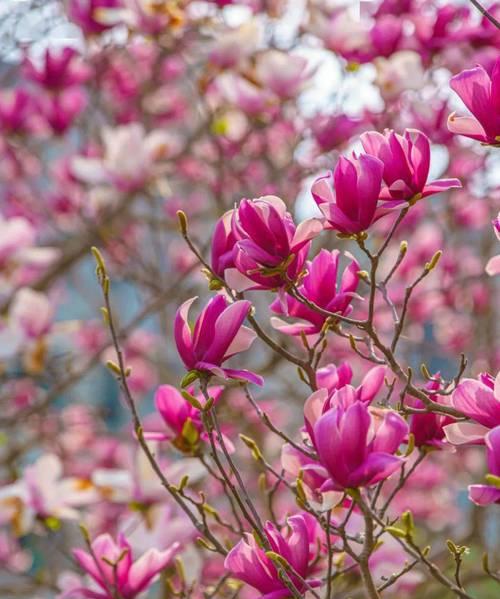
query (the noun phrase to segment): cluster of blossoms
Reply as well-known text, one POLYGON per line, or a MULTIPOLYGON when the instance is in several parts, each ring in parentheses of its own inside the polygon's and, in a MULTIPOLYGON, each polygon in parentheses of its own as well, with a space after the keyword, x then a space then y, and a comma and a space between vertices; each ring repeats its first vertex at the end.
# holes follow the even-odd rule
POLYGON ((418 596, 487 599, 497 596, 500 577, 496 531, 500 498, 500 354, 499 335, 500 227, 500 4, 492 2, 481 11, 458 0, 373 0, 356 9, 344 1, 321 0, 49 0, 43 9, 31 0, 11 12, 21 15, 20 34, 39 19, 50 33, 43 44, 18 40, 0 63, 0 445, 0 594, 39 599, 210 599, 334 599, 418 596))

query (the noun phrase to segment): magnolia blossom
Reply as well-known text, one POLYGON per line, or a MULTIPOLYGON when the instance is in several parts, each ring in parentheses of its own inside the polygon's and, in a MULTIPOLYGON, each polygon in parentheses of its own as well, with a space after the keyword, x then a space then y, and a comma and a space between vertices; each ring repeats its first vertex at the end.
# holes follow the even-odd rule
POLYGON ((500 425, 500 372, 494 380, 490 374, 482 374, 478 380, 470 379, 463 379, 453 393, 451 397, 452 405, 474 422, 467 421, 449 424, 444 429, 449 442, 454 444, 473 443, 482 443, 489 430, 500 425))
POLYGON ((389 101, 394 100, 402 93, 408 90, 416 90, 421 89, 424 83, 424 72, 419 54, 411 50, 401 50, 393 54, 388 58, 378 57, 374 62, 377 72, 375 83, 379 88, 383 98, 389 101))
POLYGON ((427 183, 430 165, 430 142, 426 135, 420 131, 412 129, 407 129, 402 136, 392 131, 386 131, 384 135, 375 131, 366 132, 361 135, 361 139, 365 152, 379 158, 384 164, 383 180, 386 185, 381 192, 380 199, 397 200, 412 202, 418 199, 453 188, 462 187, 459 179, 441 179, 427 183))
POLYGON ((59 458, 52 454, 45 454, 33 464, 25 468, 22 478, 15 482, 0 489, 0 514, 12 523, 16 534, 21 535, 25 534, 33 528, 36 518, 44 520, 52 518, 58 519, 76 519, 80 516, 76 508, 95 502, 98 496, 92 484, 88 480, 72 477, 63 477, 63 467, 59 458))
POLYGON ((115 186, 118 190, 126 193, 135 191, 146 185, 153 179, 162 175, 165 170, 162 162, 170 153, 172 141, 171 136, 164 131, 158 129, 147 134, 142 124, 133 123, 110 129, 104 129, 102 135, 104 146, 104 156, 100 158, 95 158, 79 156, 72 159, 71 168, 73 175, 80 180, 91 185, 99 185, 106 184, 115 186))
POLYGON ((82 570, 90 576, 91 584, 87 587, 71 588, 58 597, 61 599, 67 599, 85 597, 91 597, 95 599, 112 599, 117 596, 127 599, 134 599, 150 587, 159 573, 170 564, 173 558, 180 548, 179 543, 175 543, 169 548, 163 551, 152 548, 134 561, 131 547, 124 535, 120 534, 116 543, 108 533, 95 537, 91 544, 91 553, 78 549, 73 550, 73 554, 82 570))
POLYGON ((485 437, 485 441, 487 456, 487 461, 489 476, 486 477, 489 484, 478 484, 469 486, 469 499, 478 505, 487 505, 493 503, 500 503, 500 425, 490 431, 485 437))
POLYGON ((10 324, 14 329, 20 330, 26 339, 36 339, 46 334, 50 329, 52 324, 54 313, 54 305, 44 293, 26 287, 17 291, 14 297, 12 305, 9 312, 10 324))
MULTIPOLYGON (((500 274, 500 254, 491 258, 488 262, 486 266, 486 271, 488 275, 493 276, 500 274)), ((493 222, 493 225, 496 236, 500 241, 500 211, 497 217, 493 222)))
MULTIPOLYGON (((280 532, 272 522, 265 523, 264 532, 273 552, 281 556, 293 569, 296 574, 290 573, 290 579, 300 594, 304 593, 307 587, 304 582, 311 587, 320 586, 320 581, 310 577, 312 569, 311 561, 314 557, 314 547, 318 533, 316 521, 308 514, 304 513, 292 516, 287 519, 288 530, 280 532)), ((226 569, 236 578, 246 583, 261 593, 261 599, 284 599, 290 596, 290 591, 281 579, 273 562, 251 534, 245 533, 244 538, 238 542, 228 554, 224 563, 226 569)))
POLYGON ((408 425, 400 415, 391 410, 371 410, 364 402, 356 401, 346 409, 339 407, 329 410, 318 419, 314 426, 312 440, 317 451, 320 463, 324 466, 330 477, 321 490, 335 490, 371 486, 385 479, 402 466, 404 459, 394 455, 408 433, 408 425))
POLYGON ((224 277, 231 288, 241 291, 249 288, 256 289, 273 289, 281 287, 287 283, 287 279, 295 280, 301 272, 306 259, 311 240, 324 228, 320 219, 312 218, 304 221, 296 226, 283 201, 275 196, 265 196, 254 200, 243 199, 231 215, 231 221, 225 215, 218 224, 212 252, 212 260, 219 272, 225 267, 224 277), (227 254, 232 244, 231 257, 227 254))
POLYGON ((498 57, 490 75, 481 65, 474 68, 465 70, 451 79, 450 86, 459 96, 472 114, 472 116, 457 117, 453 112, 448 119, 448 128, 454 133, 468 137, 486 144, 496 145, 500 143, 500 59, 498 57))
POLYGON ((91 70, 89 66, 79 59, 78 53, 74 48, 68 47, 58 50, 46 49, 42 63, 38 64, 33 60, 26 58, 24 65, 25 74, 33 81, 47 89, 56 91, 80 84, 86 81, 91 76, 91 70))
POLYGON ((312 196, 325 216, 331 228, 345 234, 356 234, 366 231, 372 223, 401 206, 401 201, 385 201, 382 206, 378 206, 378 200, 381 194, 384 165, 382 161, 375 157, 367 154, 362 154, 358 157, 354 156, 350 159, 341 156, 333 173, 318 178, 312 186, 312 196))
MULTIPOLYGON (((360 269, 358 262, 352 256, 350 263, 342 273, 340 281, 337 286, 338 265, 340 253, 337 249, 331 252, 322 249, 312 261, 306 263, 306 274, 299 289, 299 293, 308 300, 326 311, 343 315, 348 315, 352 311, 351 303, 354 298, 362 299, 355 293, 360 279, 357 274, 360 269)), ((271 304, 270 309, 277 314, 298 318, 301 322, 289 325, 278 318, 273 318, 271 322, 274 327, 287 334, 296 335, 303 333, 307 335, 319 333, 328 316, 319 313, 306 305, 299 300, 287 294, 284 298, 278 298, 271 304)))
POLYGON ((116 23, 107 23, 104 17, 103 10, 120 6, 122 0, 69 0, 68 7, 68 15, 82 30, 85 34, 90 35, 99 34, 114 25, 116 23))
POLYGON ((311 71, 307 67, 308 63, 306 59, 300 56, 290 54, 276 50, 271 50, 259 56, 256 67, 256 75, 263 87, 269 89, 278 96, 284 98, 295 96, 311 75, 311 71))
POLYGON ((236 378, 262 385, 263 381, 261 377, 247 370, 222 368, 222 364, 231 357, 249 348, 257 335, 250 329, 241 325, 251 309, 251 302, 244 300, 229 304, 223 295, 217 295, 210 300, 199 316, 192 330, 189 325, 188 320, 189 310, 196 297, 186 301, 177 311, 174 326, 174 334, 178 352, 187 369, 204 372, 225 378, 236 378))

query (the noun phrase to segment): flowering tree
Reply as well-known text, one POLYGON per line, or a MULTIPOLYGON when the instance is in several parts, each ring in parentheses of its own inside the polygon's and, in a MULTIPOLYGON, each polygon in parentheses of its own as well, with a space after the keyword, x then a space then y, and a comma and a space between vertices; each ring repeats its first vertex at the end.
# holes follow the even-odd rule
POLYGON ((6 31, 0 100, 0 354, 1 376, 0 595, 68 599, 200 598, 327 599, 402 597, 491 599, 499 593, 498 505, 500 501, 500 305, 498 301, 500 218, 500 4, 433 0, 376 0, 355 6, 332 0, 63 0, 13 7, 1 28, 6 31), (37 17, 46 36, 26 44, 22 31, 37 17))

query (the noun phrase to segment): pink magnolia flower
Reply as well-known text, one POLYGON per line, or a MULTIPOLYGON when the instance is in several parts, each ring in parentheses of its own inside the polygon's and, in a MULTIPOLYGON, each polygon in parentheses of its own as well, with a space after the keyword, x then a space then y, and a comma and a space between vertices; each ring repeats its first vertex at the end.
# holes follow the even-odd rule
POLYGON ((371 410, 364 402, 356 401, 346 409, 339 407, 329 410, 318 419, 313 429, 313 442, 318 454, 320 462, 328 472, 330 477, 321 490, 339 490, 373 485, 389 476, 403 465, 404 459, 394 455, 408 433, 408 425, 400 415, 391 410, 371 410))
POLYGON ((49 90, 58 91, 84 82, 90 77, 91 71, 89 66, 85 64, 79 59, 77 51, 74 48, 67 47, 57 51, 49 49, 45 51, 43 63, 39 66, 27 57, 24 63, 24 72, 28 78, 49 90))
MULTIPOLYGON (((491 258, 488 262, 485 269, 488 275, 493 276, 500 274, 500 254, 491 258)), ((497 217, 493 222, 493 225, 496 236, 500 241, 500 211, 497 217)))
POLYGON ((117 595, 126 599, 133 599, 149 588, 158 574, 171 563, 173 558, 180 548, 179 543, 175 543, 163 552, 152 548, 134 562, 131 547, 123 534, 119 535, 117 543, 109 534, 103 534, 94 539, 91 545, 91 554, 79 549, 73 550, 73 554, 80 566, 91 578, 97 584, 89 588, 74 588, 63 594, 61 598, 82 597, 87 597, 95 599, 112 599, 117 595))
POLYGON ((223 363, 231 357, 249 348, 256 336, 252 330, 242 324, 251 307, 251 302, 244 300, 229 304, 224 296, 216 295, 208 303, 196 321, 192 331, 189 326, 188 321, 189 310, 196 297, 186 301, 178 310, 175 317, 174 332, 177 349, 182 360, 188 370, 200 371, 226 378, 233 378, 245 380, 259 385, 263 385, 263 379, 254 373, 244 370, 237 370, 220 367, 223 363))
POLYGON ((35 291, 27 287, 24 287, 17 291, 14 297, 12 305, 9 312, 10 322, 16 328, 21 330, 24 336, 28 339, 35 339, 44 335, 50 330, 54 314, 54 307, 52 303, 44 293, 35 291))
POLYGON ((80 516, 76 508, 95 502, 98 497, 92 484, 87 480, 75 477, 63 477, 63 466, 59 458, 52 454, 44 454, 36 462, 25 469, 22 477, 12 484, 4 486, 0 491, 0 519, 6 518, 12 522, 16 534, 23 535, 30 531, 35 524, 37 518, 42 519, 52 518, 61 519, 76 519, 80 516))
MULTIPOLYGON (((309 586, 314 587, 320 586, 320 580, 310 579, 312 567, 311 563, 314 557, 314 546, 318 538, 316 522, 309 514, 303 513, 287 518, 288 530, 280 532, 270 521, 265 524, 264 531, 272 550, 284 558, 301 578, 289 573, 290 578, 299 593, 304 593, 307 588, 301 579, 305 580, 309 586)), ((273 563, 251 534, 246 533, 244 539, 240 540, 227 555, 224 564, 226 569, 236 578, 244 582, 257 590, 261 593, 261 599, 284 599, 290 596, 290 591, 281 580, 273 563)))
MULTIPOLYGON (((348 266, 344 269, 338 287, 337 285, 338 265, 340 253, 337 249, 329 252, 323 248, 312 261, 306 263, 307 273, 299 288, 300 294, 323 309, 343 315, 348 315, 352 311, 351 300, 359 297, 355 292, 360 281, 357 273, 360 269, 358 262, 353 258, 348 266)), ((278 318, 272 318, 273 326, 285 333, 292 335, 298 335, 302 332, 308 335, 319 333, 327 317, 310 308, 291 296, 287 295, 283 298, 278 297, 269 307, 274 313, 300 319, 302 322, 289 325, 278 318)))
MULTIPOLYGON (((233 212, 231 222, 232 234, 235 240, 232 259, 236 269, 228 269, 225 273, 226 280, 231 287, 239 291, 250 288, 255 289, 272 289, 279 288, 286 284, 288 278, 294 281, 301 272, 309 250, 310 242, 323 228, 321 220, 316 218, 309 219, 296 226, 283 201, 275 196, 266 196, 253 200, 244 199, 233 212)), ((226 242, 227 246, 231 243, 231 239, 228 235, 226 242)), ((225 254, 218 252, 223 261, 225 254)), ((228 225, 223 223, 224 228, 228 225)))
POLYGON ((312 132, 321 150, 326 152, 336 148, 346 143, 362 126, 362 119, 351 117, 345 114, 339 114, 337 115, 317 115, 311 121, 311 126, 312 132))
POLYGON ((308 62, 304 57, 283 52, 276 50, 269 50, 258 57, 256 68, 256 74, 257 78, 261 83, 263 88, 270 89, 273 93, 282 98, 295 97, 312 74, 311 69, 307 68, 308 62))
POLYGON ((481 484, 471 485, 468 487, 469 493, 469 499, 478 505, 484 506, 493 503, 500 503, 500 425, 491 430, 486 436, 485 441, 487 456, 488 471, 491 476, 486 479, 493 481, 488 484, 481 484))
POLYGON ((384 134, 374 131, 366 132, 361 135, 361 139, 365 152, 380 159, 384 165, 383 179, 386 186, 382 190, 380 198, 386 200, 397 200, 411 202, 427 196, 461 186, 459 179, 442 179, 427 183, 430 165, 430 142, 426 135, 420 131, 407 128, 402 136, 388 129, 384 134))
POLYGON ((13 90, 7 90, 0 95, 0 130, 6 133, 21 133, 28 132, 31 128, 31 123, 35 106, 33 98, 24 88, 17 88, 13 90))
MULTIPOLYGON (((200 440, 209 441, 208 437, 205 433, 199 410, 189 403, 176 388, 170 385, 161 385, 156 391, 154 399, 156 408, 167 430, 163 427, 159 430, 153 430, 150 426, 148 431, 144 433, 145 439, 159 441, 170 440, 177 449, 190 453, 198 444, 200 440)), ((216 402, 221 395, 222 387, 208 387, 208 393, 216 402)), ((194 388, 190 387, 187 391, 194 396, 200 405, 204 405, 206 401, 202 393, 194 394, 194 388)), ((223 435, 226 446, 232 451, 234 447, 231 441, 223 435)))
POLYGON ((474 422, 461 422, 449 424, 445 427, 445 433, 449 442, 453 444, 476 443, 482 443, 489 430, 500 425, 500 372, 495 379, 489 374, 480 375, 479 380, 469 379, 463 379, 451 396, 452 405, 470 419, 474 422))
POLYGON ((107 23, 100 13, 103 9, 115 8, 121 6, 121 0, 69 0, 68 13, 70 19, 79 26, 86 35, 92 35, 99 34, 113 26, 115 23, 107 23))
MULTIPOLYGON (((445 435, 444 426, 453 421, 451 417, 429 412, 424 414, 412 414, 409 418, 409 432, 413 434, 416 447, 422 447, 427 446, 439 449, 445 445, 445 435)), ((440 403, 444 403, 443 397, 439 395, 439 390, 441 386, 438 373, 435 380, 429 382, 425 386, 427 390, 433 392, 432 395, 433 400, 440 403)), ((407 404, 420 409, 424 409, 424 404, 419 400, 415 398, 407 398, 407 404)))
POLYGON ((456 117, 454 112, 449 116, 448 127, 453 133, 471 138, 486 144, 495 145, 500 144, 500 59, 498 57, 490 75, 480 64, 474 68, 465 70, 453 77, 450 82, 450 86, 459 96, 473 116, 456 117))
POLYGON ((87 105, 87 98, 83 90, 79 88, 69 88, 56 95, 48 95, 40 99, 39 104, 42 114, 48 124, 55 134, 62 135, 74 122, 76 118, 80 115, 87 105))
POLYGON ((325 216, 331 228, 345 234, 356 234, 367 230, 371 224, 401 205, 400 201, 386 201, 381 208, 377 206, 381 192, 384 163, 376 157, 361 153, 359 157, 354 156, 350 159, 341 156, 333 173, 318 178, 312 186, 312 196, 325 216))

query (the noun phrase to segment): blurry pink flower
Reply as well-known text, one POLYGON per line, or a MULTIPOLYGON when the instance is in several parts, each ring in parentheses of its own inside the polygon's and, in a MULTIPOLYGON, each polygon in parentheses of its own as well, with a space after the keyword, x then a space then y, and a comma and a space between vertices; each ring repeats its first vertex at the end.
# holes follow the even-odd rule
POLYGON ((454 112, 450 116, 448 122, 449 130, 456 134, 463 135, 486 144, 495 145, 500 144, 500 58, 498 58, 490 75, 481 65, 474 68, 463 71, 451 79, 450 86, 460 97, 473 116, 456 117, 454 112))
MULTIPOLYGON (((270 521, 265 524, 264 531, 272 551, 284 558, 299 576, 289 573, 290 579, 300 594, 305 593, 307 588, 301 579, 306 580, 308 585, 312 587, 320 586, 320 580, 310 579, 314 554, 311 550, 317 540, 317 534, 316 521, 308 514, 304 513, 289 517, 287 521, 288 531, 280 532, 270 521)), ((244 582, 257 590, 261 593, 261 599, 284 599, 289 596, 290 592, 281 579, 272 561, 256 541, 253 535, 246 533, 244 539, 240 540, 227 555, 224 564, 232 576, 244 582)))
POLYGON ((500 372, 495 379, 487 373, 480 375, 479 380, 469 379, 463 379, 451 396, 452 405, 474 422, 461 422, 449 424, 445 427, 445 433, 449 442, 453 444, 476 443, 482 443, 489 430, 500 425, 500 372))
POLYGON ((344 234, 357 234, 365 231, 377 220, 402 205, 401 201, 385 201, 382 207, 376 207, 381 193, 382 180, 384 165, 378 158, 362 153, 358 158, 354 156, 350 159, 341 156, 333 173, 318 178, 312 186, 312 196, 325 216, 331 228, 344 234))
POLYGON ((384 165, 383 180, 387 186, 382 189, 380 198, 386 200, 398 200, 411 202, 427 196, 461 186, 459 179, 441 179, 427 183, 430 165, 430 142, 426 135, 417 130, 407 128, 402 136, 388 129, 384 134, 374 131, 366 132, 361 135, 361 139, 365 152, 380 159, 384 165))
MULTIPOLYGON (((307 299, 323 309, 343 315, 348 315, 352 311, 351 303, 354 298, 360 298, 355 292, 359 282, 358 272, 360 267, 357 261, 351 257, 351 263, 343 270, 338 287, 337 282, 340 251, 336 250, 329 252, 323 248, 312 261, 305 264, 307 272, 298 291, 307 299)), ((315 311, 288 294, 283 297, 279 297, 271 304, 270 308, 274 313, 299 319, 304 322, 289 324, 278 318, 272 318, 272 323, 274 327, 287 334, 294 335, 304 334, 309 335, 319 333, 327 317, 315 311)))
POLYGON ((50 330, 54 314, 54 306, 44 293, 38 292, 26 287, 21 289, 16 292, 13 302, 9 311, 10 323, 21 330, 26 338, 31 339, 35 339, 44 335, 50 330))
POLYGON ((55 134, 62 135, 74 122, 76 118, 80 115, 87 105, 87 98, 83 90, 79 88, 69 88, 55 95, 47 95, 39 99, 39 103, 42 115, 55 134))
POLYGON ((99 34, 113 26, 116 23, 107 23, 100 11, 104 9, 115 8, 121 6, 121 0, 69 0, 68 11, 69 18, 79 26, 86 35, 92 35, 99 34))
MULTIPOLYGON (((500 274, 500 254, 491 258, 488 262, 485 269, 488 275, 493 276, 500 274)), ((496 236, 500 241, 500 211, 497 217, 493 222, 493 225, 496 236)))
POLYGON ((141 123, 132 123, 111 129, 104 129, 102 135, 104 146, 104 155, 101 159, 81 156, 73 157, 71 164, 72 174, 79 180, 91 185, 113 185, 120 191, 127 193, 136 191, 149 183, 153 179, 162 175, 165 170, 163 162, 170 150, 171 137, 164 130, 157 130, 147 133, 141 123))
POLYGON ((311 122, 311 128, 314 136, 321 150, 325 152, 330 151, 348 142, 351 137, 362 127, 362 119, 351 117, 345 114, 332 115, 334 116, 324 115, 318 115, 313 118, 311 122))
POLYGON ((377 57, 374 62, 377 73, 375 83, 379 88, 382 96, 386 101, 392 101, 397 99, 404 92, 408 90, 418 90, 422 88, 424 84, 424 71, 419 54, 411 50, 401 50, 391 55, 389 58, 377 57))
POLYGON ((31 530, 35 523, 36 518, 77 519, 80 513, 74 508, 95 502, 98 498, 94 488, 87 480, 71 477, 63 478, 63 467, 59 458, 52 454, 45 454, 24 470, 23 476, 14 483, 4 486, 0 491, 0 512, 12 522, 16 534, 21 535, 25 534, 31 530))
POLYGON ((58 50, 50 49, 46 49, 43 59, 43 63, 37 65, 33 60, 26 58, 24 64, 24 72, 28 78, 49 90, 58 91, 84 82, 90 77, 91 73, 90 67, 81 61, 77 52, 74 48, 68 47, 58 50))
POLYGON ((311 76, 311 69, 308 69, 308 61, 303 57, 275 50, 270 50, 258 56, 256 68, 256 75, 263 87, 269 89, 275 94, 281 98, 295 97, 300 91, 304 84, 311 76))
POLYGON ((400 415, 391 410, 371 410, 364 402, 356 401, 346 409, 339 407, 329 410, 318 419, 314 426, 312 440, 317 451, 320 463, 326 468, 331 478, 323 485, 322 490, 339 490, 373 485, 389 476, 403 465, 404 460, 394 455, 408 433, 408 425, 400 415))
POLYGON ((263 378, 247 370, 236 370, 221 367, 223 363, 231 357, 248 349, 257 335, 250 329, 242 325, 251 308, 251 302, 244 300, 238 301, 229 305, 224 296, 216 295, 208 303, 199 316, 192 331, 188 323, 189 310, 196 297, 186 301, 178 310, 176 314, 174 328, 175 340, 179 354, 187 369, 204 372, 225 378, 233 378, 245 380, 259 385, 263 385, 263 378))
POLYGON ((226 29, 217 37, 209 54, 209 59, 215 65, 223 69, 231 68, 236 66, 246 58, 255 52, 260 43, 262 36, 262 30, 261 26, 255 18, 234 29, 226 29))
POLYGON ((15 88, 17 89, 4 91, 0 96, 0 130, 8 134, 20 134, 30 132, 32 116, 36 110, 34 101, 31 95, 27 91, 22 88, 15 88))
POLYGON ((469 493, 469 499, 478 505, 482 506, 494 503, 500 503, 500 424, 485 435, 485 441, 487 457, 488 472, 490 476, 487 480, 489 484, 481 484, 471 485, 468 487, 469 493))
POLYGON ((21 217, 16 217, 9 219, 4 219, 0 214, 0 267, 4 265, 10 258, 14 257, 24 248, 28 248, 34 245, 36 236, 35 230, 31 224, 25 219, 21 217))
MULTIPOLYGON (((310 240, 319 234, 323 227, 321 220, 316 218, 309 219, 296 226, 283 201, 275 196, 266 196, 253 200, 244 199, 232 213, 231 227, 233 238, 237 240, 233 247, 233 262, 237 270, 231 268, 225 271, 225 278, 230 287, 239 291, 247 289, 274 289, 286 285, 288 279, 295 280, 302 270, 310 245, 310 240)), ((219 230, 217 239, 219 246, 224 241, 223 232, 219 230)), ((228 235, 225 241, 226 245, 231 245, 232 238, 228 235)), ((216 253, 224 259, 223 254, 219 249, 216 253)), ((226 230, 227 221, 220 226, 226 230)))
POLYGON ((98 585, 91 588, 74 588, 65 593, 61 597, 67 598, 84 596, 99 599, 112 599, 117 595, 125 599, 133 599, 149 588, 158 574, 169 565, 181 546, 176 542, 168 549, 162 552, 152 548, 134 562, 131 547, 124 535, 120 534, 116 543, 109 534, 102 534, 92 541, 90 554, 80 549, 73 550, 74 556, 80 566, 91 578, 98 585))

